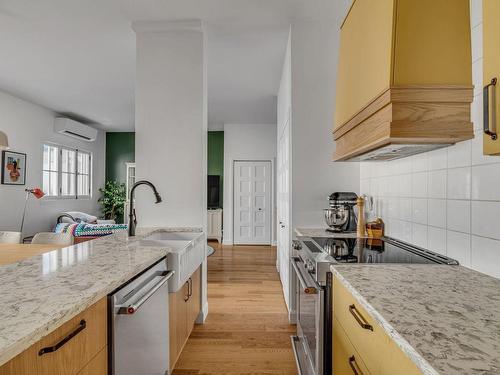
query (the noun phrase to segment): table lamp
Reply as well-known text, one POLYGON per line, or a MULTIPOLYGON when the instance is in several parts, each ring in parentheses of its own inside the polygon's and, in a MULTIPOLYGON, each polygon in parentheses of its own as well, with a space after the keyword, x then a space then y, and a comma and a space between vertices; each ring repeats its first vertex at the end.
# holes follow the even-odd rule
POLYGON ((42 198, 45 194, 40 188, 33 188, 31 189, 25 189, 26 195, 25 203, 24 208, 21 225, 20 231, 22 236, 22 234, 25 220, 27 205, 30 195, 32 195, 36 198, 38 199, 42 198))

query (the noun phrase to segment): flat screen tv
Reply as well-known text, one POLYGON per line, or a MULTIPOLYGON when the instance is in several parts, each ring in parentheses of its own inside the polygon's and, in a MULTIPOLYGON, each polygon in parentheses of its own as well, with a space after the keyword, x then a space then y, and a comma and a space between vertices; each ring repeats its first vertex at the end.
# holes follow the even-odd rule
POLYGON ((216 175, 208 175, 208 185, 207 183, 208 191, 207 196, 208 208, 219 208, 220 206, 220 176, 216 175))

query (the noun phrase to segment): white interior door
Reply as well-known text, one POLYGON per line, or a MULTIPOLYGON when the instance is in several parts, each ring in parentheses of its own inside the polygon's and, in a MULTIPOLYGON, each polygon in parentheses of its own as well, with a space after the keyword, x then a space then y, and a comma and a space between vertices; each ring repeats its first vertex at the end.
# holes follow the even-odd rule
POLYGON ((254 244, 269 245, 271 242, 271 191, 272 187, 271 182, 271 161, 235 161, 233 174, 234 178, 234 183, 233 187, 234 195, 234 216, 233 220, 234 226, 234 236, 233 240, 234 244, 254 244))
POLYGON ((288 115, 283 126, 280 130, 278 142, 277 165, 277 211, 278 223, 277 234, 278 256, 277 258, 279 271, 286 303, 290 308, 290 264, 289 260, 290 256, 290 230, 289 226, 290 222, 290 182, 289 178, 290 162, 290 157, 289 153, 290 147, 290 136, 289 115, 288 115))

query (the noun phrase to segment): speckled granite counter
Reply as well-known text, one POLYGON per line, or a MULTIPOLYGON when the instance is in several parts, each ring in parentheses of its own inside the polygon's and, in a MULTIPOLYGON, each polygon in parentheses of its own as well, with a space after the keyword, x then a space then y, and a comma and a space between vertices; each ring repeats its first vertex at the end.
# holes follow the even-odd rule
POLYGON ((427 265, 336 265, 331 267, 333 272, 351 292, 362 306, 371 314, 410 358, 414 361, 424 374, 482 374, 500 374, 500 280, 482 274, 459 266, 427 265))
POLYGON ((356 236, 356 232, 350 233, 334 233, 326 230, 326 228, 295 228, 294 231, 297 236, 310 237, 334 237, 338 238, 347 237, 351 237, 356 236))
POLYGON ((0 266, 0 283, 1 287, 0 300, 0 366, 55 329, 102 298, 137 274, 167 255, 168 248, 145 246, 140 242, 143 237, 155 231, 189 231, 202 233, 200 228, 157 228, 140 230, 140 235, 130 239, 125 232, 105 237, 43 254, 12 264, 0 266))

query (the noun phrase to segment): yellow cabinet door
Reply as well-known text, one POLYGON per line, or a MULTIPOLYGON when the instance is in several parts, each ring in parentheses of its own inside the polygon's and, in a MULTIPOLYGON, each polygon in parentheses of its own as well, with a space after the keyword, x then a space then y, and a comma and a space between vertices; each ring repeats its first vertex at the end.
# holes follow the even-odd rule
POLYGON ((333 328, 333 373, 336 375, 368 375, 369 373, 360 355, 353 346, 343 328, 336 319, 334 319, 333 328))
MULTIPOLYGON (((485 129, 487 126, 492 133, 500 133, 500 95, 499 88, 500 82, 495 85, 491 85, 492 80, 496 78, 500 80, 500 41, 499 37, 500 33, 500 1, 496 0, 483 0, 483 80, 484 86, 490 85, 491 86, 483 91, 489 95, 488 108, 484 108, 484 121, 486 122, 485 129)), ((500 155, 500 135, 496 137, 483 133, 484 155, 500 155)))
POLYGON ((340 53, 337 80, 335 119, 335 129, 339 128, 370 102, 389 87, 391 83, 392 49, 394 13, 394 0, 379 0, 375 1, 355 0, 341 28, 340 53))

